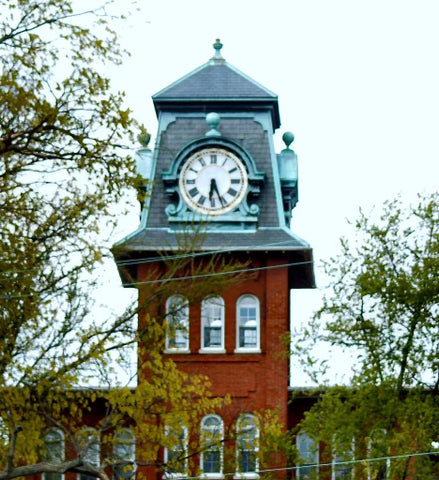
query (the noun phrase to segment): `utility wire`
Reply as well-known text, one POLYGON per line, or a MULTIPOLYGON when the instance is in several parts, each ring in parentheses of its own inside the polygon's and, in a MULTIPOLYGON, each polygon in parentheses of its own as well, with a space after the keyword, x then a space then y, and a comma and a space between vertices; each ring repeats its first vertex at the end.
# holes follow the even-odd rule
MULTIPOLYGON (((383 461, 401 459, 405 458, 418 457, 430 455, 438 455, 439 451, 434 451, 432 452, 425 452, 379 457, 368 458, 356 460, 336 461, 338 462, 319 463, 276 468, 259 470, 251 473, 258 474, 286 471, 291 471, 311 468, 332 467, 336 466, 360 464, 383 461)), ((203 474, 202 475, 189 477, 185 475, 184 480, 193 480, 206 478, 203 474)), ((226 477, 239 475, 239 472, 232 472, 228 473, 221 474, 226 477)), ((174 475, 176 473, 164 472, 169 475, 174 475)))
MULTIPOLYGON (((154 258, 149 257, 131 260, 121 260, 116 262, 117 266, 133 265, 141 263, 151 263, 156 262, 160 260, 164 261, 167 260, 196 257, 200 256, 236 252, 234 251, 252 250, 252 246, 243 246, 241 247, 233 247, 226 249, 225 248, 205 251, 179 254, 163 256, 154 257, 154 258)), ((256 246, 259 248, 267 248, 277 246, 288 246, 289 241, 285 241, 281 242, 277 242, 265 244, 260 244, 256 246)))
MULTIPOLYGON (((122 266, 153 263, 159 261, 177 260, 184 258, 194 258, 200 256, 212 255, 224 253, 230 253, 236 251, 251 250, 252 247, 248 246, 241 247, 234 247, 226 249, 225 248, 205 251, 159 256, 153 258, 147 257, 135 259, 115 261, 116 265, 122 266)), ((39 269, 33 268, 34 269, 11 270, 0 272, 0 275, 5 275, 30 272, 28 276, 31 276, 31 272, 37 272, 39 269)), ((281 242, 276 242, 256 245, 261 249, 278 246, 279 247, 284 246, 288 246, 289 241, 283 241, 281 242)), ((6 281, 10 279, 0 279, 0 281, 6 281)))
MULTIPOLYGON (((285 267, 296 266, 315 263, 311 260, 309 261, 297 262, 293 262, 285 264, 267 266, 250 268, 246 269, 240 269, 222 272, 214 272, 205 274, 191 275, 186 276, 182 277, 176 277, 166 278, 151 280, 136 282, 129 283, 124 285, 126 287, 134 287, 139 285, 152 284, 159 284, 173 281, 190 280, 202 278, 205 278, 223 275, 229 275, 239 273, 243 273, 266 270, 285 267)), ((34 296, 38 294, 35 293, 33 294, 10 296, 0 296, 0 300, 30 296, 34 296)))
POLYGON ((229 275, 239 273, 244 273, 271 269, 278 268, 308 264, 315 263, 312 261, 305 261, 301 262, 295 262, 284 264, 250 268, 248 269, 240 269, 228 271, 208 273, 206 274, 191 275, 182 277, 175 277, 160 279, 143 281, 126 284, 123 286, 130 287, 145 284, 164 283, 174 281, 189 280, 224 275, 229 275))

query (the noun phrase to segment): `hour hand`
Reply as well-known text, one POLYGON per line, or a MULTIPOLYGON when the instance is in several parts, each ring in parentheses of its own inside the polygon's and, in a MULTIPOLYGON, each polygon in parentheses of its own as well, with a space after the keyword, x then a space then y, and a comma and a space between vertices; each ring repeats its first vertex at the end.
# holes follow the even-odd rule
POLYGON ((212 200, 213 195, 216 188, 216 183, 215 179, 211 179, 210 184, 209 196, 209 200, 212 200))

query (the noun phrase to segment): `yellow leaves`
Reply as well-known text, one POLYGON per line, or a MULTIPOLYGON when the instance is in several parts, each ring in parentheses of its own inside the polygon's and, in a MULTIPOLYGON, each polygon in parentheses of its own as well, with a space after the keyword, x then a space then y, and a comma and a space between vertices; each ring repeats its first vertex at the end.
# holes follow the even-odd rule
POLYGON ((123 128, 127 128, 129 123, 131 111, 128 109, 126 110, 120 110, 119 113, 119 121, 121 125, 123 128))

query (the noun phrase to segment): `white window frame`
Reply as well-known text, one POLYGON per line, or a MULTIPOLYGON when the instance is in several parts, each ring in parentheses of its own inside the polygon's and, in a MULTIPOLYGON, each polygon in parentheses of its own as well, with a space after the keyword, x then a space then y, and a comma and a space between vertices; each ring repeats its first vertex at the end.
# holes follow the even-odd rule
POLYGON ((298 466, 305 467, 296 469, 296 477, 298 480, 302 480, 304 476, 303 472, 307 465, 317 465, 314 467, 308 467, 313 470, 314 476, 312 478, 318 479, 319 475, 319 467, 317 466, 319 463, 319 443, 315 441, 312 437, 305 432, 300 430, 296 437, 296 447, 299 454, 298 466), (308 445, 306 451, 302 452, 300 448, 302 444, 303 446, 302 439, 305 439, 305 441, 308 445))
POLYGON ((251 414, 242 414, 238 419, 236 425, 236 469, 235 478, 240 479, 259 479, 260 475, 257 473, 259 468, 259 461, 258 457, 259 449, 259 439, 260 435, 259 424, 258 420, 256 416, 251 414), (254 443, 254 448, 241 449, 240 444, 240 436, 243 432, 242 427, 242 423, 247 420, 250 420, 253 425, 255 429, 255 436, 253 437, 254 443), (248 472, 244 472, 240 471, 240 454, 241 450, 246 451, 250 451, 254 452, 255 456, 255 471, 248 472))
POLYGON ((247 293, 239 297, 236 304, 236 347, 235 352, 240 353, 261 353, 260 344, 260 303, 258 297, 252 294, 247 293), (254 307, 256 311, 255 318, 254 322, 256 322, 254 326, 256 330, 256 345, 252 346, 240 346, 240 340, 241 336, 240 334, 242 323, 241 317, 241 313, 240 308, 244 303, 249 302, 249 306, 254 307))
MULTIPOLYGON (((182 461, 183 465, 183 471, 179 472, 166 472, 164 478, 182 478, 187 476, 188 463, 187 459, 188 451, 188 430, 186 426, 181 427, 182 439, 182 445, 177 449, 175 445, 170 448, 165 446, 163 452, 165 465, 169 461, 169 457, 173 450, 177 450, 179 452, 183 452, 183 457, 184 457, 182 461)), ((169 438, 170 435, 172 435, 172 427, 168 426, 165 426, 165 437, 169 438)))
POLYGON ((114 464, 113 471, 113 478, 116 479, 132 478, 136 471, 135 452, 136 442, 135 437, 130 428, 121 428, 114 433, 113 440, 113 452, 114 460, 116 461, 129 462, 120 466, 114 464))
POLYGON ((165 353, 190 353, 189 342, 189 302, 185 297, 179 294, 169 296, 166 302, 166 312, 167 330, 165 342, 165 353), (179 337, 186 342, 184 346, 177 346, 170 344, 172 340, 179 337), (183 324, 182 327, 177 328, 173 327, 175 323, 174 319, 183 324), (170 330, 173 329, 172 336, 170 336, 170 330))
MULTIPOLYGON (((60 452, 61 454, 57 460, 58 463, 62 463, 65 459, 65 440, 64 433, 61 429, 57 428, 50 428, 46 430, 43 437, 44 447, 45 449, 47 444, 46 439, 47 436, 53 433, 59 435, 60 442, 60 452)), ((59 479, 64 479, 64 475, 53 472, 54 473, 42 473, 42 479, 45 480, 53 480, 53 477, 51 478, 52 475, 59 475, 59 479)), ((52 448, 54 447, 50 448, 51 452, 55 450, 52 448)), ((55 442, 51 442, 52 446, 55 442)), ((43 460, 46 461, 44 457, 43 454, 43 460)), ((52 461, 54 459, 49 459, 52 461)))
POLYGON ((209 296, 202 300, 201 305, 201 347, 198 353, 225 353, 225 306, 224 299, 219 296, 209 296), (211 305, 213 305, 220 308, 220 318, 215 321, 221 325, 216 326, 221 328, 220 335, 220 345, 205 345, 206 341, 205 334, 205 329, 209 327, 206 323, 210 320, 208 315, 211 305))
MULTIPOLYGON (((79 431, 80 441, 84 441, 89 443, 87 449, 83 455, 83 459, 98 469, 100 465, 100 439, 99 432, 95 428, 91 427, 86 427, 79 431), (89 441, 92 437, 96 439, 96 441, 89 441)), ((90 475, 84 474, 77 474, 77 480, 95 480, 95 478, 90 475)))
POLYGON ((222 418, 217 415, 211 414, 204 417, 201 422, 200 437, 203 449, 200 454, 200 469, 204 478, 217 478, 219 479, 224 478, 223 471, 223 457, 224 451, 222 442, 224 435, 224 426, 222 418), (220 468, 219 472, 204 472, 204 455, 212 451, 218 451, 220 459, 220 468), (205 424, 209 419, 214 419, 218 421, 219 425, 219 431, 217 435, 208 428, 205 424), (209 448, 209 443, 213 443, 213 447, 209 448), (207 436, 207 432, 209 432, 207 436))

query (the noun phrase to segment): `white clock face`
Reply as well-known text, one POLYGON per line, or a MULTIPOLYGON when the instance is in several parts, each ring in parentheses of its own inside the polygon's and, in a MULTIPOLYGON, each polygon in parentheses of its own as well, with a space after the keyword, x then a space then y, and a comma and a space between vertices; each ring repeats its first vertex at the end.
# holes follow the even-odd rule
POLYGON ((182 168, 179 179, 179 188, 185 202, 193 209, 201 213, 212 215, 219 215, 230 211, 237 207, 246 194, 248 181, 247 173, 243 164, 237 156, 227 150, 218 148, 208 148, 197 152, 189 157, 182 168))

